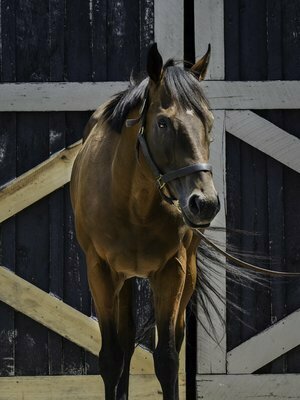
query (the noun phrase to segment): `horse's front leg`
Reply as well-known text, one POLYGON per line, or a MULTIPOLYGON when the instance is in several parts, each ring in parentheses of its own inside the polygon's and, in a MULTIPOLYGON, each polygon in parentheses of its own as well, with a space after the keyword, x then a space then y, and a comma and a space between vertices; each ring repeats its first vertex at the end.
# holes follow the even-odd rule
POLYGON ((124 351, 124 366, 122 374, 118 385, 117 392, 117 400, 127 400, 128 398, 129 380, 130 364, 132 356, 134 351, 135 345, 135 321, 134 321, 132 308, 133 304, 133 279, 128 279, 130 280, 126 280, 122 289, 119 296, 119 316, 118 331, 119 341, 124 351))
POLYGON ((166 264, 163 269, 156 273, 150 279, 154 297, 155 313, 158 332, 158 343, 154 353, 154 359, 155 371, 162 388, 164 400, 178 400, 178 380, 179 358, 176 343, 176 327, 179 309, 185 281, 186 273, 186 255, 184 249, 179 256, 175 257, 166 264))
POLYGON ((102 260, 99 258, 92 245, 86 255, 88 274, 88 279, 98 318, 100 325, 102 340, 102 346, 99 355, 99 361, 100 373, 103 379, 105 387, 105 400, 117 400, 117 388, 124 366, 124 353, 118 337, 117 326, 118 304, 118 295, 123 285, 123 281, 111 271, 110 267, 102 260))

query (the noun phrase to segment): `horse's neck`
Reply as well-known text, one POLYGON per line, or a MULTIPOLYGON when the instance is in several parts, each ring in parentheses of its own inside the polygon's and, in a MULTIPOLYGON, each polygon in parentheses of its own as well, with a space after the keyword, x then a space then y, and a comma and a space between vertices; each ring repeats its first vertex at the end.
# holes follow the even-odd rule
POLYGON ((160 198, 151 173, 142 155, 138 156, 136 147, 137 139, 137 127, 136 129, 129 132, 123 132, 120 136, 118 145, 113 159, 112 178, 112 194, 114 201, 118 208, 122 208, 134 218, 140 220, 144 220, 151 216, 156 211, 160 201, 160 198))

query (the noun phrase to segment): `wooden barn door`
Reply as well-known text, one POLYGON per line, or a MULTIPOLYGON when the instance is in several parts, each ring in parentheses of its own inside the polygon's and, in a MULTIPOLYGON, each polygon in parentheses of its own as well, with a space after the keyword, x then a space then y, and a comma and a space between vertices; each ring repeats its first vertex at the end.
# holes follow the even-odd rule
MULTIPOLYGON (((300 210, 299 206, 300 184, 300 114, 299 110, 300 98, 300 5, 298 1, 206 1, 195 2, 195 41, 205 38, 219 51, 212 56, 213 75, 209 77, 218 81, 207 83, 207 92, 211 100, 211 105, 216 111, 215 139, 212 164, 219 167, 217 174, 217 185, 223 196, 225 213, 220 214, 224 221, 216 221, 217 225, 225 221, 228 229, 227 237, 219 233, 215 238, 242 252, 241 257, 264 267, 276 270, 300 271, 300 210), (223 157, 224 165, 214 163, 223 157), (219 50, 223 46, 225 52, 219 50), (225 58, 219 58, 225 53, 225 58)), ((222 293, 243 309, 244 313, 219 304, 227 323, 225 328, 211 309, 219 340, 217 344, 199 325, 198 336, 198 399, 214 399, 218 398, 234 400, 270 398, 282 399, 299 398, 300 386, 299 374, 300 368, 299 345, 300 314, 299 279, 266 279, 264 286, 248 283, 248 287, 226 280, 226 274, 215 274, 212 266, 211 278, 222 293)), ((200 310, 200 318, 206 322, 200 310)))
MULTIPOLYGON (((178 0, 171 2, 144 0, 116 1, 50 0, 18 2, 2 0, 0 4, 1 19, 0 86, 0 219, 1 226, 0 247, 0 347, 0 399, 67 399, 78 400, 103 398, 102 382, 98 374, 98 355, 101 340, 88 289, 84 258, 76 241, 68 185, 73 161, 80 148, 83 129, 92 111, 113 94, 126 88, 132 70, 137 73, 145 68, 147 46, 155 39, 165 59, 169 57, 183 59, 183 3, 178 0)), ((131 398, 161 398, 160 388, 154 372, 151 354, 140 347, 135 352, 131 370, 131 398)), ((146 299, 144 293, 144 285, 141 281, 136 290, 136 296, 143 309, 137 318, 144 319, 146 299)), ((180 389, 184 399, 184 352, 181 356, 180 389)))

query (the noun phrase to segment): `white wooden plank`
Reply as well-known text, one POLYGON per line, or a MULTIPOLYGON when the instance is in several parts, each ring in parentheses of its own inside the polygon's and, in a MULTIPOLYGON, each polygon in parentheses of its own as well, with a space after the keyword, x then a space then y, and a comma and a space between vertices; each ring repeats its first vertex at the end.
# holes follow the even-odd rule
POLYGON ((300 374, 282 374, 273 375, 214 375, 210 376, 204 375, 197 377, 197 398, 203 400, 250 400, 262 400, 260 399, 277 400, 300 399, 300 374))
POLYGON ((261 332, 232 350, 227 355, 228 364, 227 369, 228 373, 236 373, 243 374, 252 373, 277 358, 294 348, 300 344, 300 338, 299 334, 300 328, 300 309, 299 309, 265 330, 261 332), (262 348, 262 352, 258 350, 262 348))
POLYGON ((250 111, 231 111, 226 113, 226 130, 237 137, 287 166, 300 173, 300 139, 279 128, 275 125, 262 118, 250 111))
POLYGON ((207 79, 223 80, 225 75, 224 72, 224 9, 223 0, 195 0, 194 5, 195 33, 195 48, 196 60, 202 57, 207 50, 208 44, 211 43, 211 58, 208 71, 206 78, 207 79))
POLYGON ((158 49, 163 58, 164 62, 171 58, 180 61, 182 61, 184 57, 183 52, 183 35, 184 31, 183 22, 183 0, 154 0, 154 36, 158 46, 158 49))
MULTIPOLYGON (((208 305, 209 310, 215 331, 213 332, 205 317, 204 313, 199 308, 199 321, 201 321, 198 326, 198 343, 197 347, 198 355, 198 373, 207 374, 211 373, 215 374, 226 373, 226 328, 214 310, 212 306, 208 305), (206 326, 205 330, 201 325, 206 326)), ((218 215, 213 222, 211 226, 226 227, 225 209, 226 189, 224 176, 225 154, 225 130, 224 111, 218 111, 214 113, 215 119, 213 134, 214 140, 211 146, 211 150, 210 161, 213 166, 213 174, 215 185, 220 197, 221 209, 218 215)), ((218 288, 219 293, 226 299, 226 271, 218 269, 217 271, 213 265, 205 272, 210 275, 210 279, 213 285, 218 288)), ((219 244, 223 244, 226 248, 226 234, 224 230, 223 232, 208 233, 208 236, 219 244)), ((226 306, 211 292, 211 296, 221 314, 223 319, 226 320, 226 306)))
MULTIPOLYGON (((17 310, 73 342, 89 351, 94 355, 98 355, 100 349, 101 341, 99 327, 97 322, 59 300, 19 277, 4 267, 0 267, 0 300, 17 310)), ((134 374, 154 374, 154 369, 153 364, 152 355, 141 348, 137 346, 132 361, 131 372, 134 374)))
POLYGON ((57 153, 52 156, 47 160, 4 186, 0 188, 0 222, 5 220, 64 185, 70 181, 71 172, 74 160, 81 147, 81 140, 68 148, 57 153))
MULTIPOLYGON (((94 376, 84 376, 77 375, 73 376, 33 376, 29 377, 25 376, 16 377, 0 378, 0 400, 99 400, 104 398, 104 387, 102 379, 98 375, 94 376)), ((138 400, 142 399, 157 400, 162 399, 161 388, 155 375, 134 375, 130 377, 130 387, 129 391, 131 400, 138 400)), ((184 376, 180 374, 179 379, 180 387, 179 385, 180 399, 185 399, 185 389, 184 376)))
POLYGON ((128 82, 100 82, 96 83, 90 82, 79 83, 75 82, 67 83, 25 83, 1 84, 0 93, 0 111, 78 111, 95 110, 101 104, 116 93, 126 89, 128 86, 128 82))
MULTIPOLYGON (((94 110, 112 95, 128 87, 128 82, 102 82, 94 83, 90 82, 80 83, 68 82, 70 83, 9 83, 1 84, 0 97, 0 111, 71 111, 81 111, 94 110)), ((202 84, 204 92, 208 98, 212 109, 219 110, 227 109, 230 110, 269 109, 300 109, 300 81, 278 81, 254 82, 203 81, 202 84)))

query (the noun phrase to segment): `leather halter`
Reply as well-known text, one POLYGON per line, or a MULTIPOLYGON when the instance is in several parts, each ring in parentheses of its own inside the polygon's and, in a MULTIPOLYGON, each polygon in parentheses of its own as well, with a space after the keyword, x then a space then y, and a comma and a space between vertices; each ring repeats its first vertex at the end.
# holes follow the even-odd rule
POLYGON ((137 147, 141 148, 144 156, 155 178, 158 189, 163 199, 170 204, 174 204, 176 198, 168 196, 163 193, 163 189, 169 182, 181 177, 185 176, 201 171, 212 171, 212 165, 208 163, 197 163, 186 166, 163 174, 154 161, 151 155, 144 133, 145 126, 146 120, 146 115, 148 107, 148 90, 140 110, 139 117, 135 119, 126 119, 126 127, 131 127, 135 125, 140 122, 141 124, 138 135, 137 147))

